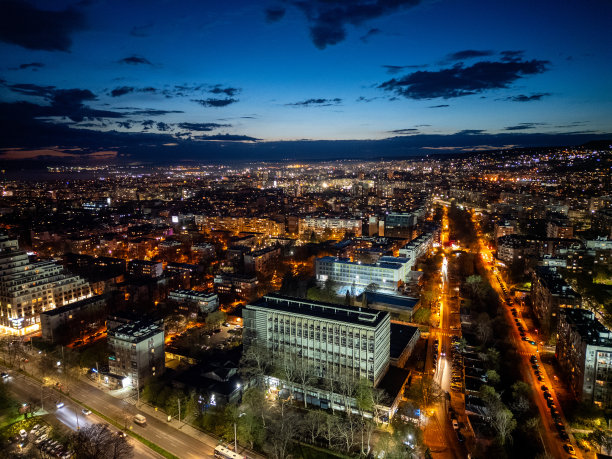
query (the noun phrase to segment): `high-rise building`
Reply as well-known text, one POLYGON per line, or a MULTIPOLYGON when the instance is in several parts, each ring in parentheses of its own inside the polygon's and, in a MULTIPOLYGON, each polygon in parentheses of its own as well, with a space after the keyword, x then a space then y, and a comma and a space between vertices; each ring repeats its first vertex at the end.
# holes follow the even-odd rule
POLYGON ((130 379, 124 382, 124 386, 131 385, 135 387, 141 387, 148 378, 162 374, 165 368, 164 329, 162 325, 145 321, 137 321, 124 324, 108 331, 108 342, 111 353, 109 360, 109 369, 111 374, 122 376, 130 379))
POLYGON ((595 319, 594 312, 582 309, 566 309, 561 312, 557 332, 556 358, 567 377, 569 383, 577 397, 583 402, 594 404, 604 409, 612 408, 612 332, 595 319))
POLYGON ((68 274, 61 265, 53 261, 44 261, 30 262, 27 253, 19 248, 17 240, 11 239, 5 235, 0 235, 0 329, 10 334, 22 334, 38 330, 40 326, 40 313, 80 300, 87 298, 92 295, 90 285, 80 276, 68 274))
POLYGON ((351 373, 358 378, 367 378, 376 385, 383 377, 389 365, 390 353, 390 317, 388 312, 319 302, 271 294, 245 306, 243 311, 245 331, 245 338, 247 345, 255 341, 271 350, 273 354, 289 354, 307 360, 315 373, 322 378, 333 378, 345 372, 351 373))

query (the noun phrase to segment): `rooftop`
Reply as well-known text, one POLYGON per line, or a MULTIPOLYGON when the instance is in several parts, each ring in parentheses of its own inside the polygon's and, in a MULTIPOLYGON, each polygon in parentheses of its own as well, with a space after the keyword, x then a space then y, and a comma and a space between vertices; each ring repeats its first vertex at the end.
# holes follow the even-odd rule
POLYGON ((398 359, 404 350, 419 331, 418 327, 394 323, 391 323, 390 334, 390 355, 391 359, 398 359))
POLYGON ((121 325, 114 329, 108 331, 108 336, 135 343, 141 342, 159 333, 163 333, 164 331, 163 327, 148 321, 135 321, 121 325))
POLYGON ((607 328, 594 317, 594 313, 588 310, 582 309, 565 308, 560 311, 564 316, 567 323, 580 334, 583 341, 589 344, 608 347, 612 347, 612 331, 607 328))
POLYGON ((388 312, 365 309, 358 307, 353 307, 298 298, 288 297, 276 294, 270 294, 246 306, 247 309, 256 308, 261 308, 275 311, 343 322, 364 326, 375 327, 384 320, 389 318, 388 312))

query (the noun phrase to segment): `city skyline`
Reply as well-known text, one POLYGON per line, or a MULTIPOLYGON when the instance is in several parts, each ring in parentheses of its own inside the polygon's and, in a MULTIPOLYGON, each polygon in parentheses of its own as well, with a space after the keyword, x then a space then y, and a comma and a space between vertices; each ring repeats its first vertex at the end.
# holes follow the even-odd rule
POLYGON ((511 8, 481 3, 466 7, 453 2, 416 0, 393 2, 363 0, 346 5, 342 2, 234 2, 228 5, 184 1, 170 8, 166 2, 124 5, 114 2, 0 2, 3 20, 0 47, 4 63, 0 73, 1 160, 38 158, 157 160, 281 159, 402 156, 528 146, 569 145, 611 138, 612 104, 608 74, 611 69, 612 40, 605 24, 612 7, 605 1, 592 1, 589 6, 547 2, 534 6, 520 1, 511 8))

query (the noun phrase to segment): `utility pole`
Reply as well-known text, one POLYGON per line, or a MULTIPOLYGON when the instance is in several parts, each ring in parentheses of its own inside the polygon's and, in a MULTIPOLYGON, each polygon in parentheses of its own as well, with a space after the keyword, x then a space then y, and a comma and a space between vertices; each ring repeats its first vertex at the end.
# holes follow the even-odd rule
POLYGON ((98 383, 100 383, 100 375, 99 371, 98 362, 96 362, 96 370, 98 383))
POLYGON ((43 400, 44 400, 43 395, 43 389, 44 387, 41 383, 41 411, 44 411, 44 407, 43 400))
POLYGON ((237 447, 237 424, 238 423, 234 422, 234 431, 235 443, 235 447, 234 452, 236 453, 238 452, 237 447))
POLYGON ((139 379, 137 376, 137 405, 138 407, 140 403, 139 400, 139 379))
POLYGON ((178 420, 180 424, 181 414, 181 407, 180 398, 176 399, 178 400, 178 420))

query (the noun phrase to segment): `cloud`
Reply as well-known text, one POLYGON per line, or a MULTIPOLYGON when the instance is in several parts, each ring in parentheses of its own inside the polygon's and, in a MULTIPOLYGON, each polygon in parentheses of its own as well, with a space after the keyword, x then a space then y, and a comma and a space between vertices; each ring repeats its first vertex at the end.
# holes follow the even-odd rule
POLYGON ((282 19, 284 16, 286 12, 285 8, 278 6, 272 6, 274 7, 270 7, 265 10, 266 21, 270 23, 276 22, 282 19))
POLYGON ((76 9, 70 8, 59 11, 42 10, 25 1, 13 0, 1 0, 0 5, 0 41, 21 46, 28 49, 51 51, 69 51, 72 44, 72 36, 74 32, 85 28, 85 20, 83 14, 76 9))
POLYGON ((364 102, 368 103, 380 98, 382 97, 376 97, 366 98, 365 96, 361 96, 356 99, 356 102, 364 102))
POLYGON ((448 104, 441 104, 437 105, 430 106, 427 108, 445 108, 451 106, 448 104))
POLYGON ((45 66, 45 64, 38 62, 34 62, 30 63, 26 63, 19 65, 18 69, 22 70, 25 69, 31 68, 32 70, 36 70, 45 66))
POLYGON ((132 123, 134 123, 130 120, 126 120, 128 121, 119 121, 115 123, 120 127, 127 129, 129 129, 132 127, 132 123))
POLYGON ((475 50, 467 49, 469 50, 464 50, 453 53, 447 55, 445 59, 446 62, 450 62, 461 61, 474 58, 490 56, 494 54, 494 52, 490 50, 475 50))
POLYGON ((413 135, 419 132, 419 130, 415 128, 402 128, 404 129, 399 129, 386 131, 386 132, 394 134, 411 134, 413 135))
POLYGON ((158 122, 156 125, 157 130, 164 132, 171 130, 171 125, 168 124, 163 122, 158 122))
POLYGON ((136 110, 129 112, 124 113, 124 115, 139 116, 160 116, 168 114, 179 113, 185 113, 180 110, 171 110, 149 109, 136 109, 136 110))
POLYGON ((388 74, 396 74, 400 72, 405 69, 411 69, 424 68, 429 66, 425 64, 423 65, 401 65, 403 66, 395 65, 382 65, 382 67, 386 69, 388 74))
POLYGON ((461 130, 452 135, 463 136, 480 135, 485 133, 485 131, 481 129, 467 129, 465 130, 461 130))
POLYGON ((360 37, 360 40, 365 43, 366 43, 370 40, 369 39, 376 35, 383 33, 380 29, 376 28, 371 28, 367 33, 360 37))
POLYGON ((197 140, 212 141, 230 141, 234 142, 238 141, 247 142, 254 142, 260 140, 260 139, 244 135, 226 134, 216 134, 214 135, 210 135, 194 136, 193 138, 197 140))
POLYGON ((537 93, 528 96, 523 94, 520 95, 507 97, 506 100, 518 102, 523 102, 538 101, 542 99, 544 97, 552 95, 549 93, 537 93))
POLYGON ((538 126, 546 125, 548 123, 539 123, 523 122, 525 123, 520 123, 516 125, 510 126, 504 128, 505 131, 516 131, 532 129, 538 126))
POLYGON ((117 62, 124 64, 135 65, 153 65, 149 60, 141 56, 133 55, 121 59, 117 62))
POLYGON ((439 98, 448 99, 481 93, 487 90, 507 88, 515 81, 527 75, 533 75, 542 73, 546 71, 549 63, 547 60, 515 60, 507 62, 495 61, 482 61, 466 67, 461 62, 449 68, 445 68, 433 71, 417 71, 397 79, 395 78, 382 83, 377 87, 410 99, 428 99, 439 98))
POLYGON ((311 38, 315 46, 319 49, 324 49, 328 46, 342 42, 346 37, 346 25, 359 26, 371 20, 413 7, 419 4, 422 0, 354 0, 350 1, 342 0, 312 0, 310 1, 297 1, 293 4, 300 9, 306 17, 309 24, 311 38))
POLYGON ((230 97, 232 97, 239 93, 241 90, 240 88, 228 87, 222 87, 222 85, 217 84, 212 87, 208 92, 215 94, 224 94, 230 97))
POLYGON ((200 104, 205 107, 223 107, 239 101, 233 98, 219 99, 211 98, 206 99, 192 99, 192 101, 200 104))
POLYGON ((207 123, 194 123, 184 122, 178 124, 178 128, 194 131, 201 131, 206 132, 214 130, 223 127, 231 127, 231 124, 207 123))
POLYGON ((320 98, 312 98, 306 100, 292 103, 288 103, 284 105, 291 106, 301 107, 318 106, 326 106, 337 105, 341 103, 343 99, 337 98, 330 99, 320 98))
POLYGON ((118 97, 133 92, 135 88, 126 86, 122 86, 124 87, 118 87, 112 90, 110 94, 113 97, 118 97))
POLYGON ((503 51, 499 54, 501 55, 501 60, 505 62, 509 62, 520 61, 522 58, 524 54, 524 50, 505 50, 507 51, 503 51))

